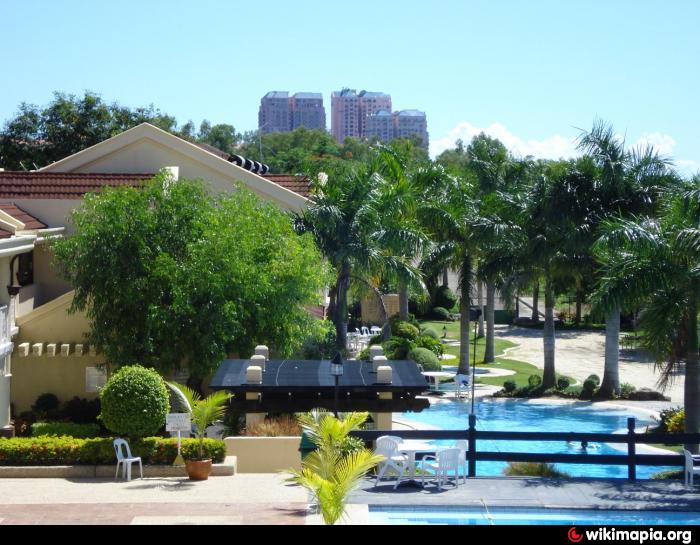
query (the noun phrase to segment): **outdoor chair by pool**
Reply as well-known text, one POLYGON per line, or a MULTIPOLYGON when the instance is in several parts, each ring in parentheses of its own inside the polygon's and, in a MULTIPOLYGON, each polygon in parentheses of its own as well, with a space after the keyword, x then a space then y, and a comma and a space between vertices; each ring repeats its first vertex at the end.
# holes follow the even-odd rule
POLYGON ((457 488, 459 484, 460 458, 461 450, 458 448, 438 449, 436 457, 430 456, 423 458, 421 467, 422 471, 422 483, 425 487, 425 479, 427 471, 433 471, 439 490, 442 490, 443 485, 454 476, 457 488))
POLYGON ((696 474, 700 475, 700 465, 695 465, 700 462, 700 457, 694 456, 687 450, 684 450, 685 459, 684 476, 686 486, 693 486, 694 482, 694 475, 696 474))
POLYGON ((468 445, 468 441, 464 440, 459 440, 455 442, 455 448, 458 448, 460 450, 459 461, 459 465, 463 475, 465 485, 467 481, 468 471, 467 457, 468 445))
POLYGON ((143 477, 143 470, 141 457, 136 457, 132 456, 128 443, 122 439, 115 439, 113 443, 117 459, 117 465, 115 475, 115 480, 118 476, 120 464, 122 464, 122 477, 129 481, 131 480, 131 467, 134 462, 138 462, 140 469, 141 480, 143 477))
POLYGON ((377 472, 376 487, 387 471, 392 468, 398 475, 394 488, 395 490, 407 471, 409 460, 407 456, 403 455, 399 452, 400 439, 392 436, 382 436, 377 439, 376 444, 375 454, 383 456, 384 460, 378 464, 377 472))

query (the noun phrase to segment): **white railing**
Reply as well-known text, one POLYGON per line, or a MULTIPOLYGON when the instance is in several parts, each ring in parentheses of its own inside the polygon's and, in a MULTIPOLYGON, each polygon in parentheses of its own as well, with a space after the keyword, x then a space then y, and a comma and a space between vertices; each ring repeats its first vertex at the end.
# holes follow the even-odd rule
POLYGON ((4 344, 11 341, 11 329, 12 325, 11 323, 10 308, 8 305, 0 306, 0 345, 4 344))
POLYGON ((10 354, 12 349, 11 338, 12 333, 11 333, 14 322, 12 311, 15 310, 13 306, 4 305, 0 307, 0 373, 5 376, 11 376, 11 358, 10 354))

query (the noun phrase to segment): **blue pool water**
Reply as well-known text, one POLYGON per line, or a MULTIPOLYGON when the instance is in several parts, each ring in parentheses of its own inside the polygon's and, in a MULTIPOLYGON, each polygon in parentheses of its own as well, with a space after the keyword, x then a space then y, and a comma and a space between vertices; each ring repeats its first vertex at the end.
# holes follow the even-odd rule
MULTIPOLYGON (((609 433, 626 431, 628 417, 637 416, 637 429, 641 431, 654 422, 651 418, 642 418, 625 409, 606 409, 586 403, 556 404, 536 403, 520 400, 485 399, 476 401, 477 429, 492 431, 531 431, 609 433)), ((591 456, 602 454, 626 454, 626 445, 591 444, 584 452, 579 443, 568 444, 564 442, 484 441, 477 441, 477 450, 500 452, 544 452, 578 454, 587 453, 591 456)), ((441 402, 420 413, 405 413, 402 419, 446 430, 468 429, 468 417, 471 406, 469 402, 441 402)), ((609 466, 578 464, 557 464, 558 469, 576 477, 627 478, 627 466, 609 466)), ((507 464, 503 462, 477 462, 477 476, 501 476, 507 464)), ((644 479, 660 471, 679 468, 637 466, 637 478, 644 479)), ((451 441, 433 441, 437 445, 449 444, 451 441)))
POLYGON ((694 512, 634 511, 585 510, 569 509, 494 508, 424 507, 399 507, 371 506, 370 511, 370 522, 374 524, 395 525, 565 525, 569 526, 638 525, 642 526, 669 525, 700 525, 700 513, 694 512))

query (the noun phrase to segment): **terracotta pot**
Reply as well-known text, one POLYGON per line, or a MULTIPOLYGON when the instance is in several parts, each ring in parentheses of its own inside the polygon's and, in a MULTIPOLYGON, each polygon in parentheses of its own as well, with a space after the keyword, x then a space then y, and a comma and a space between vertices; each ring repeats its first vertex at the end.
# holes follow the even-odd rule
POLYGON ((212 470, 212 459, 199 461, 191 460, 186 460, 186 469, 190 480, 207 480, 212 470))

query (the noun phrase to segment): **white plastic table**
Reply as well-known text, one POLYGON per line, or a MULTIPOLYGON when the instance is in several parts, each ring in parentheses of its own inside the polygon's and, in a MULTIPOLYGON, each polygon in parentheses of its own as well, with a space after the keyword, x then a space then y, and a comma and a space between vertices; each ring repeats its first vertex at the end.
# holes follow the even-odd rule
POLYGON ((423 454, 431 454, 439 450, 439 447, 426 441, 412 440, 406 440, 399 444, 398 449, 400 453, 405 455, 408 457, 409 465, 409 476, 411 481, 415 481, 416 467, 416 455, 420 453, 423 454))
POLYGON ((442 371, 440 372, 422 372, 423 375, 434 388, 435 390, 439 391, 440 385, 440 378, 454 378, 456 374, 442 371))

